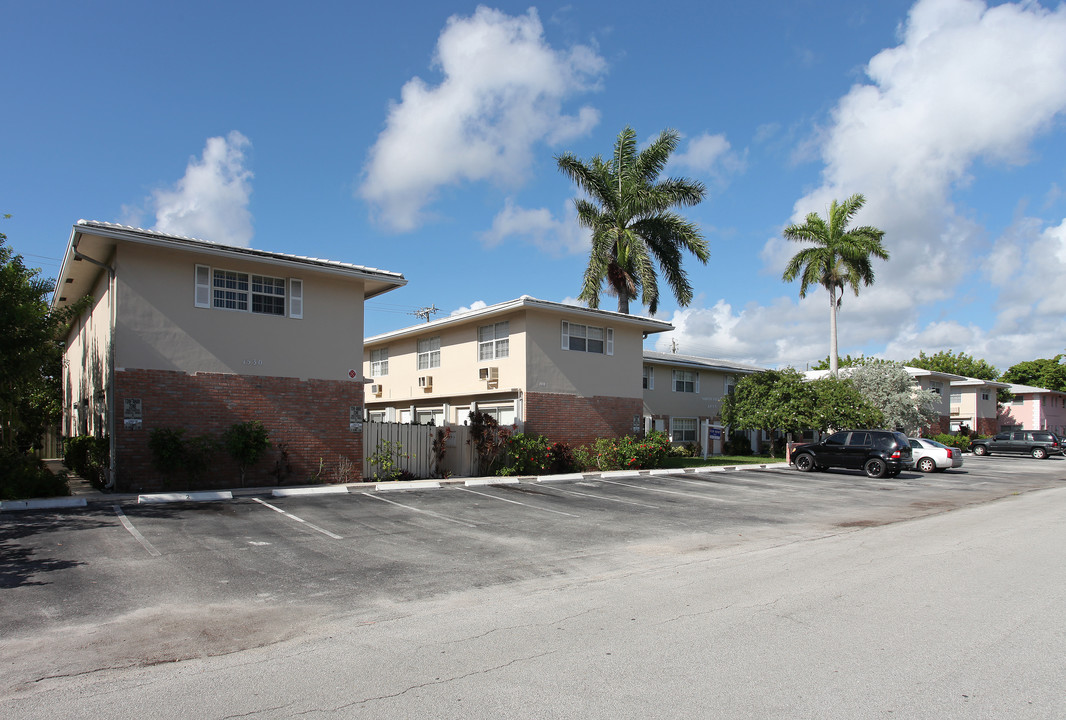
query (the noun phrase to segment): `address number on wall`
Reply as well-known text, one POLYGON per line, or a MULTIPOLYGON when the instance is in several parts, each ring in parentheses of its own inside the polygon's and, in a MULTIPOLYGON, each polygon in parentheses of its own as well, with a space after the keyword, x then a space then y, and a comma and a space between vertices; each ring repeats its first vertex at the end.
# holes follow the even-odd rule
POLYGON ((243 365, 248 366, 262 366, 264 363, 264 361, 260 359, 243 359, 243 365))

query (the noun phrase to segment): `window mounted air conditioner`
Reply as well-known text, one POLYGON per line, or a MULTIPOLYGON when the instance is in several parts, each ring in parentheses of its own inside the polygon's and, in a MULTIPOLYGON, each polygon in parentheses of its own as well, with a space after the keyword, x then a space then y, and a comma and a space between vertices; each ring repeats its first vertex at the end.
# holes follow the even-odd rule
POLYGON ((418 386, 428 391, 432 389, 433 381, 432 376, 418 376, 418 386))
POLYGON ((370 387, 370 393, 377 397, 381 397, 383 389, 381 384, 372 384, 370 387))

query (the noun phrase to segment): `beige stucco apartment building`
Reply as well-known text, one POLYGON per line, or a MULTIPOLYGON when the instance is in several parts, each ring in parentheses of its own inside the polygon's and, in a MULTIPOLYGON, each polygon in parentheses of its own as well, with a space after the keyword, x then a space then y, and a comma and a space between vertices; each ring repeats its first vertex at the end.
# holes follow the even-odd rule
POLYGON ((993 435, 999 431, 997 416, 998 412, 997 393, 999 389, 1011 387, 1009 383, 972 378, 966 378, 962 380, 954 380, 950 382, 950 433, 957 433, 964 427, 969 428, 971 432, 984 436, 993 435))
MULTIPOLYGON (((111 438, 111 482, 120 490, 160 487, 163 480, 152 464, 147 438, 154 428, 184 428, 188 434, 218 436, 234 423, 259 419, 269 431, 276 459, 259 468, 261 475, 272 469, 291 474, 290 481, 304 481, 318 468, 362 463, 363 378, 361 374, 364 300, 406 284, 400 274, 349 264, 229 246, 106 223, 79 221, 72 229, 51 306, 62 307, 88 295, 92 304, 75 322, 66 341, 63 378, 64 435, 92 434, 111 438)), ((236 470, 221 453, 213 465, 218 485, 233 485, 236 470)))
POLYGON ((368 421, 464 424, 472 410, 488 413, 505 425, 516 425, 520 430, 576 445, 592 442, 596 438, 638 433, 642 430, 643 398, 641 379, 643 340, 649 334, 672 330, 670 323, 638 316, 572 306, 525 296, 513 300, 364 339, 363 372, 367 379, 366 409, 368 421))
POLYGON ((763 371, 764 368, 730 361, 650 351, 643 351, 642 383, 644 392, 645 429, 665 431, 674 443, 697 443, 709 453, 720 454, 725 430, 721 420, 722 403, 741 377, 763 371))

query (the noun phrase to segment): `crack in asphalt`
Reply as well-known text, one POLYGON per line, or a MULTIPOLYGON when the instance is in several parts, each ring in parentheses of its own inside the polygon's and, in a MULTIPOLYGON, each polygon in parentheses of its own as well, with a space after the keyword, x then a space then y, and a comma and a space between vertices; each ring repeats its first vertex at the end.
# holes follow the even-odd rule
MULTIPOLYGON (((349 708, 360 706, 379 701, 388 700, 400 697, 412 691, 434 686, 446 684, 472 677, 492 673, 506 668, 517 663, 533 660, 555 654, 556 650, 552 650, 524 657, 515 658, 499 665, 455 676, 413 685, 395 693, 371 697, 336 706, 328 710, 328 712, 337 712, 349 708)), ((294 716, 309 714, 315 712, 322 712, 322 708, 313 708, 294 714, 294 716)))

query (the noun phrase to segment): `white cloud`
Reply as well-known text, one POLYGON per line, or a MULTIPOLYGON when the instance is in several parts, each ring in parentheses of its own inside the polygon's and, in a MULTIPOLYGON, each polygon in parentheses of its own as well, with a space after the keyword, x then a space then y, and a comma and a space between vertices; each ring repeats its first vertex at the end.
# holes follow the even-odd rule
POLYGON ((717 180, 744 170, 745 162, 732 148, 726 137, 722 134, 713 135, 705 133, 697 137, 688 140, 681 151, 671 157, 670 166, 684 168, 692 172, 713 175, 717 180))
POLYGON ((519 238, 556 257, 587 252, 591 243, 589 231, 579 225, 573 203, 568 201, 562 212, 562 220, 558 219, 546 208, 530 209, 519 207, 509 197, 504 207, 494 218, 491 229, 481 234, 482 242, 489 247, 496 247, 509 238, 519 238))
POLYGON ((160 232, 183 235, 228 244, 247 247, 254 235, 252 217, 248 207, 250 201, 252 172, 246 168, 245 150, 252 144, 241 132, 232 131, 225 137, 214 137, 207 139, 201 159, 190 158, 184 176, 170 189, 155 190, 148 202, 156 217, 154 229, 160 232))
POLYGON ((454 316, 464 314, 473 311, 482 309, 488 306, 486 302, 481 300, 473 301, 470 306, 464 306, 456 309, 450 312, 448 316, 454 316))
MULTIPOLYGON (((1030 161, 1029 143, 1066 110, 1066 5, 1050 11, 1033 2, 988 6, 975 0, 921 0, 912 7, 898 46, 880 52, 866 66, 870 83, 854 86, 836 105, 829 125, 817 134, 825 167, 822 184, 795 202, 792 220, 801 222, 808 212, 824 213, 830 202, 862 191, 868 202, 854 223, 885 229, 885 244, 893 259, 886 263, 875 261, 876 283, 857 298, 847 294, 839 318, 842 355, 874 342, 909 358, 920 350, 932 351, 935 332, 950 330, 956 351, 982 347, 1001 362, 1008 356, 1024 359, 1062 347, 1064 324, 1059 302, 1048 295, 1066 272, 1063 227, 1041 231, 1045 220, 998 239, 987 258, 988 232, 954 205, 954 190, 972 184, 975 164, 982 161, 982 172, 996 172, 1004 165, 1021 165, 1030 161), (972 293, 975 275, 981 270, 998 272, 1000 315, 993 342, 980 328, 939 323, 921 331, 913 328, 914 315, 961 292, 972 293), (904 352, 903 340, 926 345, 915 344, 904 352)), ((828 350, 828 298, 818 289, 806 300, 715 316, 716 324, 706 326, 707 340, 726 351, 747 352, 769 364, 821 359, 828 350)), ((778 274, 798 246, 773 237, 761 253, 770 273, 778 274)), ((1008 208, 1018 201, 1009 197, 1001 200, 1008 208)))
POLYGON ((463 182, 489 181, 506 185, 518 184, 529 171, 536 142, 554 145, 587 133, 599 120, 599 112, 586 105, 573 114, 563 113, 563 100, 593 88, 607 65, 591 47, 577 45, 565 51, 548 46, 535 8, 516 18, 480 5, 471 17, 451 16, 439 37, 433 65, 441 71, 442 81, 434 87, 417 77, 404 84, 400 101, 390 106, 386 127, 370 150, 363 181, 357 192, 370 205, 377 220, 394 231, 410 231, 426 221, 426 210, 442 187, 463 182))

